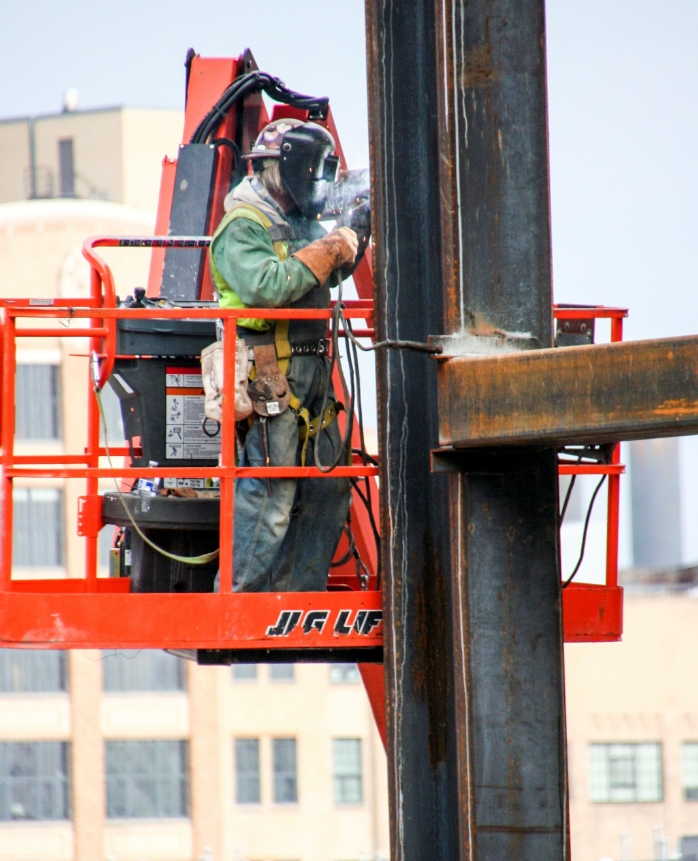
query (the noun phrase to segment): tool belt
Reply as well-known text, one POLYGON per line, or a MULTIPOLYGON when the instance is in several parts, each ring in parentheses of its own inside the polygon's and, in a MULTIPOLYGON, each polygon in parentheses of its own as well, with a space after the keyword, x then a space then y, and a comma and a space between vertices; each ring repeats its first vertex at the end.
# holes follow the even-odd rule
POLYGON ((325 356, 329 351, 329 340, 324 338, 318 340, 291 345, 288 339, 288 320, 278 320, 273 331, 256 335, 245 335, 245 345, 252 351, 254 364, 250 369, 247 390, 254 411, 265 423, 267 419, 280 415, 289 407, 296 413, 299 424, 299 440, 303 443, 301 451, 301 465, 306 466, 306 453, 309 440, 331 424, 345 407, 339 402, 330 402, 322 416, 311 417, 309 411, 291 391, 286 376, 291 356, 325 356))
POLYGON ((265 417, 274 417, 283 413, 289 405, 291 397, 291 391, 285 376, 281 371, 278 364, 275 343, 252 344, 254 357, 255 375, 246 388, 254 410, 259 415, 265 417))

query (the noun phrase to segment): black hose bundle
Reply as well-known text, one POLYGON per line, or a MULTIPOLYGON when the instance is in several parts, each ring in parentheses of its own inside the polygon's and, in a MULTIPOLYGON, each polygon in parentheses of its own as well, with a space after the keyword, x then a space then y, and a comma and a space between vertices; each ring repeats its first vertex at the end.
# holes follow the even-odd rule
POLYGON ((310 119, 325 119, 327 115, 329 99, 325 97, 318 98, 297 93, 287 88, 281 80, 264 72, 256 70, 236 78, 226 89, 220 98, 197 127, 190 139, 190 143, 207 143, 233 106, 239 101, 256 92, 264 91, 275 101, 308 111, 310 119))

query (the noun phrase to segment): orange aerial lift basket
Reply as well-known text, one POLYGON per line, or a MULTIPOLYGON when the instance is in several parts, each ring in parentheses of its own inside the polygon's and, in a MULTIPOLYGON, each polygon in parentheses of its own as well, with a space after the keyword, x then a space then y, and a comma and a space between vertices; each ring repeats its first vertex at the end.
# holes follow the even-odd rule
MULTIPOLYGON (((155 237, 95 237, 85 241, 84 254, 91 267, 91 293, 88 299, 2 300, 2 477, 0 603, 0 644, 5 647, 40 648, 158 648, 195 653, 201 662, 333 660, 359 663, 380 729, 384 728, 382 681, 383 619, 375 524, 379 523, 376 462, 355 452, 351 465, 337 467, 330 475, 356 479, 352 512, 353 544, 342 538, 325 592, 251 594, 232 592, 235 478, 326 478, 315 466, 253 467, 236 465, 235 411, 224 412, 220 432, 220 459, 215 465, 143 465, 144 441, 131 434, 128 447, 106 449, 100 438, 100 411, 93 384, 105 385, 119 363, 152 361, 154 357, 124 350, 119 327, 157 324, 161 330, 180 321, 199 324, 223 321, 225 379, 234 379, 237 319, 329 319, 331 310, 221 309, 215 305, 205 251, 223 211, 223 202, 235 164, 235 148, 245 153, 269 118, 259 92, 252 92, 221 119, 216 140, 225 139, 236 146, 220 146, 220 158, 211 162, 213 174, 199 235, 177 236, 173 205, 177 192, 176 179, 194 131, 229 85, 256 68, 248 51, 236 59, 189 58, 184 136, 179 160, 164 159, 155 237), (98 577, 98 535, 106 520, 98 483, 107 477, 119 481, 133 513, 148 520, 152 499, 131 490, 139 479, 205 480, 218 486, 219 495, 208 501, 214 512, 213 546, 219 546, 220 591, 135 591, 122 548, 121 564, 111 577, 98 577), (88 409, 84 451, 61 454, 18 454, 14 453, 16 341, 48 337, 89 340, 89 351, 84 354, 88 409), (78 534, 85 538, 84 576, 47 580, 12 578, 13 483, 38 478, 80 481, 85 490, 79 501, 78 534), (167 306, 119 305, 112 273, 96 249, 103 247, 152 247, 148 297, 157 297, 175 254, 198 254, 199 284, 196 302, 172 300, 167 306)), ((568 584, 562 593, 565 641, 618 641, 622 631, 622 591, 617 583, 619 479, 622 472, 618 447, 561 452, 559 473, 608 475, 606 581, 604 585, 568 584)), ((611 318, 612 340, 621 340, 624 309, 560 307, 554 311, 561 335, 584 334, 597 318, 611 318)), ((344 303, 344 319, 364 321, 354 334, 370 339, 374 333, 370 251, 353 276, 359 298, 344 303)), ((187 371, 191 379, 184 385, 197 389, 195 361, 180 369, 177 359, 160 359, 161 387, 187 371)), ((271 118, 309 115, 295 105, 276 106, 271 118)), ((343 156, 330 109, 318 120, 332 132, 343 156)), ((360 443, 355 428, 354 447, 360 443)))

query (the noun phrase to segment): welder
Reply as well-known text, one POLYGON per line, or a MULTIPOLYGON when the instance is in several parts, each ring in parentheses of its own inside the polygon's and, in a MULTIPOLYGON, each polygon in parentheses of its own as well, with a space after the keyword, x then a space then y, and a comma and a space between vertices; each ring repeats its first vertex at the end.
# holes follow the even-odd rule
MULTIPOLYGON (((213 237, 210 252, 211 270, 222 308, 300 308, 329 309, 330 288, 357 265, 358 234, 346 225, 327 232, 318 221, 330 186, 337 180, 339 164, 332 135, 319 124, 283 118, 265 126, 248 157, 254 171, 231 191, 225 201, 226 212, 213 237)), ((254 407, 253 422, 247 424, 240 466, 293 466, 313 462, 315 446, 321 463, 336 462, 343 444, 336 418, 339 409, 330 378, 326 320, 266 320, 246 318, 238 320, 238 335, 254 362, 248 392, 254 407)), ((330 567, 347 515, 350 499, 350 482, 343 478, 310 479, 238 479, 235 484, 234 591, 324 591, 330 567)), ((369 240, 363 231, 361 251, 369 240)))

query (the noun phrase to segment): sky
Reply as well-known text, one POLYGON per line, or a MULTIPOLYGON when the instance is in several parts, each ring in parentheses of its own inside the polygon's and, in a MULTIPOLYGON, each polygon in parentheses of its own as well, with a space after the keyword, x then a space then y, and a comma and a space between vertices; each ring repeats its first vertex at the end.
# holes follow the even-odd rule
MULTIPOLYGON (((698 0, 547 0, 547 30, 554 287, 556 301, 628 306, 627 338, 643 338, 698 333, 698 0)), ((81 106, 182 107, 185 55, 189 46, 206 56, 232 56, 250 46, 260 68, 278 76, 297 91, 330 96, 350 167, 361 167, 368 163, 363 0, 265 0, 261 3, 209 0, 205 3, 120 0, 119 4, 84 0, 65 0, 61 3, 23 2, 4 17, 0 38, 0 117, 58 111, 65 89, 78 88, 81 106)), ((681 441, 684 561, 698 561, 698 461, 698 437, 681 441)))

